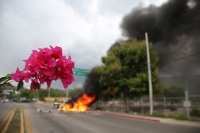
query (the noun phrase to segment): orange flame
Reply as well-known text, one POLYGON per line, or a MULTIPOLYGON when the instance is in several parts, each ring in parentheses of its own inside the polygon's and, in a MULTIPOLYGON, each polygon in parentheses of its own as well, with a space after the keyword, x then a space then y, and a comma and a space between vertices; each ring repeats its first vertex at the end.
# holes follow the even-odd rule
POLYGON ((90 103, 95 100, 95 96, 88 96, 88 95, 84 93, 83 96, 78 99, 74 104, 74 107, 72 104, 68 103, 63 106, 61 104, 58 109, 58 110, 71 111, 84 112, 88 110, 90 103))

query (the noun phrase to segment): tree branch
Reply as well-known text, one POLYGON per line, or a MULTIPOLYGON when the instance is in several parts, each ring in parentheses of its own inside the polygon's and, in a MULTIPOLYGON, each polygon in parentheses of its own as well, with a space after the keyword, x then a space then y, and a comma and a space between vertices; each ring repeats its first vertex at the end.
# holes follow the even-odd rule
POLYGON ((0 87, 7 83, 9 81, 13 79, 7 79, 4 83, 0 83, 0 87))

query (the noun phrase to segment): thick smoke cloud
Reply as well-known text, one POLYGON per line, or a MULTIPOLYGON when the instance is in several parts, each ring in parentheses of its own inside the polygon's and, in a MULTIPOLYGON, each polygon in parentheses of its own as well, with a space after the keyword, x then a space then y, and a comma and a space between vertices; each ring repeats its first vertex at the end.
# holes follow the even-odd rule
MULTIPOLYGON (((149 41, 153 43, 153 49, 157 51, 159 56, 159 60, 158 64, 161 72, 165 74, 165 73, 177 75, 178 74, 182 75, 195 73, 199 70, 200 62, 200 25, 200 0, 170 0, 166 3, 165 3, 159 7, 152 5, 146 8, 140 7, 134 8, 130 14, 128 14, 124 17, 120 26, 122 30, 122 34, 129 39, 137 38, 139 40, 145 40, 145 32, 149 33, 148 34, 149 41)), ((98 82, 99 76, 94 73, 93 69, 88 76, 85 82, 84 86, 84 90, 82 91, 68 102, 72 103, 85 93, 89 95, 94 95, 98 96, 106 87, 100 86, 98 82)), ((108 52, 115 46, 119 45, 121 40, 117 40, 110 48, 108 52)), ((184 79, 181 84, 186 80, 184 79)))
POLYGON ((140 7, 134 8, 130 14, 128 14, 124 17, 120 26, 122 29, 122 34, 130 39, 135 38, 139 40, 145 40, 145 32, 149 33, 148 34, 149 41, 153 43, 153 48, 158 52, 159 58, 159 67, 161 71, 170 70, 171 73, 175 74, 181 74, 187 70, 188 73, 192 73, 197 71, 200 64, 199 60, 200 58, 200 49, 199 51, 200 45, 200 0, 170 0, 166 3, 165 3, 159 7, 152 5, 146 8, 140 7))

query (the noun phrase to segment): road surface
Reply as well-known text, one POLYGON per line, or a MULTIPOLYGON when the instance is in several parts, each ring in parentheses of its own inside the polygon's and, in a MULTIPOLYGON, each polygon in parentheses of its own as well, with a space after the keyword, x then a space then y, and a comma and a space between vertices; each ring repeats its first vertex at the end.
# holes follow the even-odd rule
POLYGON ((183 126, 177 125, 167 124, 156 122, 145 121, 132 119, 121 118, 110 116, 103 115, 97 112, 81 113, 60 113, 51 105, 47 105, 35 103, 19 103, 10 102, 6 103, 0 103, 0 120, 1 122, 9 110, 16 108, 24 109, 27 113, 31 126, 32 132, 35 133, 200 133, 200 128, 189 126, 183 126), (37 112, 38 108, 43 109, 51 109, 53 113, 37 112))

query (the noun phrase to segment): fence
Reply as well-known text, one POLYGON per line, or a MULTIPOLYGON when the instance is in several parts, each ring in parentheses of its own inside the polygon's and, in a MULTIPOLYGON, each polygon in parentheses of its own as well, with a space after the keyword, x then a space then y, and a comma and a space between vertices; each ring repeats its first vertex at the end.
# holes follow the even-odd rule
MULTIPOLYGON (((187 114, 187 107, 184 106, 184 103, 186 99, 185 97, 154 97, 153 100, 154 112, 158 112, 163 113, 168 115, 173 114, 187 114)), ((140 98, 130 99, 128 101, 128 108, 129 112, 136 113, 140 113, 144 114, 145 113, 149 113, 150 108, 149 105, 149 98, 145 96, 144 96, 140 98)), ((102 100, 97 101, 93 108, 98 108, 104 110, 118 112, 124 112, 124 99, 115 99, 114 97, 109 100, 104 101, 102 100)), ((190 104, 188 108, 189 114, 190 115, 192 110, 198 110, 200 113, 200 95, 190 95, 188 96, 189 104, 190 104)))

